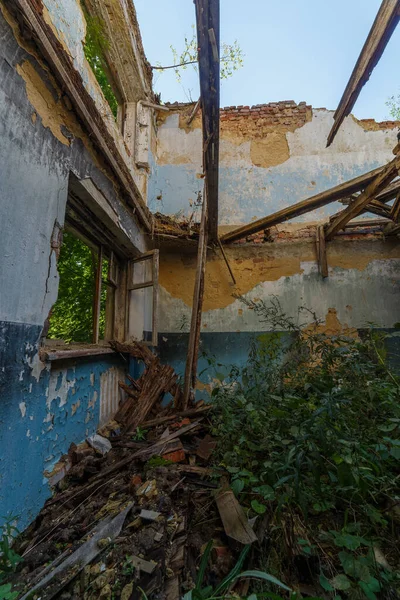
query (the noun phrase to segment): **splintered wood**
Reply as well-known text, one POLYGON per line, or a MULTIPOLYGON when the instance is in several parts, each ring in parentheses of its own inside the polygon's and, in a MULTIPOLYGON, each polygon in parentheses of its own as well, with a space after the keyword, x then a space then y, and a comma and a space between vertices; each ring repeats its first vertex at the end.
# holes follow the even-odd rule
POLYGON ((134 431, 147 417, 155 406, 160 404, 165 394, 171 393, 176 403, 180 401, 181 391, 177 383, 178 377, 171 366, 161 364, 159 358, 155 355, 145 346, 137 342, 129 344, 124 344, 117 342, 111 342, 113 349, 122 353, 128 353, 133 357, 145 363, 145 371, 137 381, 129 376, 130 386, 120 380, 119 385, 129 396, 120 407, 115 416, 115 420, 122 425, 125 431, 134 431))

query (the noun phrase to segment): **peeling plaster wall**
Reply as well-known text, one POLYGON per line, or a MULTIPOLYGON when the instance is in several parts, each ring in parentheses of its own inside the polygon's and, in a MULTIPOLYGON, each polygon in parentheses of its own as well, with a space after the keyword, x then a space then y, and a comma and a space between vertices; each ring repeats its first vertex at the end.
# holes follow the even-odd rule
MULTIPOLYGON (((86 20, 82 9, 80 0, 43 0, 43 14, 46 21, 50 26, 65 50, 71 58, 75 68, 81 77, 85 87, 94 100, 108 129, 117 145, 119 151, 146 203, 147 179, 147 173, 145 169, 138 168, 133 159, 131 149, 128 149, 109 106, 91 68, 84 55, 84 45, 86 34, 86 20)), ((131 44, 136 47, 135 35, 140 36, 140 31, 132 33, 127 14, 124 20, 118 24, 121 30, 124 26, 131 36, 131 44)), ((108 3, 107 9, 119 14, 121 10, 120 4, 121 0, 114 0, 108 3), (111 5, 115 3, 115 8, 111 5)), ((132 60, 124 55, 124 47, 119 43, 119 58, 124 65, 132 60)), ((146 95, 137 77, 138 96, 144 98, 146 95)), ((137 73, 135 67, 131 65, 131 78, 135 81, 137 73)), ((122 13, 127 12, 124 1, 122 7, 122 13)), ((119 95, 123 97, 123 90, 119 90, 119 95)), ((144 61, 144 56, 140 56, 140 60, 144 61)), ((111 29, 116 26, 113 21, 111 29)), ((143 64, 140 69, 145 69, 143 64)))
MULTIPOLYGON (((382 124, 358 121, 351 116, 345 120, 333 144, 326 149, 326 140, 333 122, 333 112, 325 109, 312 109, 304 104, 282 102, 252 109, 231 107, 221 112, 219 222, 221 226, 242 224, 258 219, 377 167, 393 158, 392 150, 397 142, 397 123, 389 122, 382 124)), ((188 216, 192 211, 191 205, 202 188, 201 125, 199 116, 189 128, 185 123, 191 107, 177 108, 171 105, 171 113, 159 121, 156 155, 153 160, 148 196, 149 205, 152 210, 172 215, 181 212, 188 216)), ((303 222, 322 220, 342 208, 342 204, 335 203, 299 217, 296 221, 303 222)))
MULTIPOLYGON (((347 239, 343 236, 329 243, 327 252, 330 277, 324 279, 319 275, 315 255, 315 241, 303 240, 258 244, 232 245, 225 248, 238 285, 233 285, 225 264, 219 252, 210 250, 207 263, 200 352, 216 356, 218 362, 228 364, 243 364, 247 357, 251 341, 261 335, 268 334, 270 327, 233 295, 240 295, 250 300, 269 302, 272 297, 277 297, 285 313, 297 321, 299 306, 305 306, 316 313, 317 318, 325 322, 327 331, 335 324, 339 331, 362 330, 368 328, 370 323, 393 334, 392 344, 398 354, 400 342, 399 333, 395 326, 400 320, 399 296, 400 292, 400 246, 397 239, 347 239)), ((191 314, 191 305, 196 269, 196 256, 192 249, 186 248, 172 251, 164 249, 160 254, 160 283, 159 342, 162 357, 180 372, 184 373, 191 314)), ((202 375, 198 393, 200 398, 205 385, 210 385, 210 371, 202 375)), ((310 316, 304 313, 299 320, 304 324, 311 321, 310 316)), ((203 357, 199 365, 199 373, 208 366, 203 357)))
POLYGON ((129 239, 137 253, 147 250, 145 239, 134 217, 118 196, 113 177, 81 128, 74 114, 62 105, 60 90, 42 64, 18 43, 15 32, 0 10, 0 220, 1 225, 0 250, 0 515, 17 514, 20 528, 25 527, 36 515, 51 492, 46 475, 72 442, 79 443, 98 426, 101 416, 108 414, 111 406, 105 381, 126 369, 119 357, 96 357, 61 363, 42 363, 39 358, 39 344, 44 322, 57 297, 58 281, 55 251, 52 247, 52 237, 55 224, 63 225, 71 172, 79 179, 89 179, 112 209, 115 222, 129 239))

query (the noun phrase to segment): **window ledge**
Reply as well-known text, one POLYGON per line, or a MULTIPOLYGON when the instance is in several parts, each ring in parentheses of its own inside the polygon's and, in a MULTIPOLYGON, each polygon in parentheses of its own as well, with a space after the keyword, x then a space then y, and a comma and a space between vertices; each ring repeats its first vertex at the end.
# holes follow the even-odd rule
POLYGON ((43 346, 40 350, 40 359, 44 362, 51 362, 61 360, 85 357, 98 356, 110 354, 115 354, 114 350, 108 346, 88 345, 84 347, 74 348, 55 348, 43 346))

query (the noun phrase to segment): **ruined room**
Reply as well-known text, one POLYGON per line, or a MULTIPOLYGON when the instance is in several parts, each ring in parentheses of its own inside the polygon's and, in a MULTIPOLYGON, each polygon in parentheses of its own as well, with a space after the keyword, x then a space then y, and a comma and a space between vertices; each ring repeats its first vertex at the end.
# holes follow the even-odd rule
POLYGON ((400 108, 395 107, 385 120, 355 117, 353 112, 390 45, 400 18, 400 0, 379 1, 355 56, 346 56, 346 88, 333 81, 339 100, 335 110, 313 106, 306 101, 259 99, 259 104, 221 106, 221 81, 242 65, 242 50, 221 40, 222 14, 219 0, 189 1, 194 28, 183 54, 153 65, 147 57, 148 33, 142 37, 139 0, 0 0, 0 212, 1 216, 0 327, 0 600, 153 599, 400 600, 400 306, 400 108), (194 101, 163 101, 155 86, 160 72, 193 66, 199 89, 194 101))

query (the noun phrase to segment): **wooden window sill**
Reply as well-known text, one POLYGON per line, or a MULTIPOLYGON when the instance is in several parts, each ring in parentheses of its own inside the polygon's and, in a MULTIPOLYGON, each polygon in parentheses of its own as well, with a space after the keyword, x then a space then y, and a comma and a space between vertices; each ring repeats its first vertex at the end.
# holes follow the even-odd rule
POLYGON ((91 345, 89 344, 85 346, 75 347, 53 347, 44 345, 40 350, 40 359, 44 362, 51 362, 61 360, 80 358, 105 355, 110 354, 114 354, 114 350, 110 347, 105 345, 91 345))

